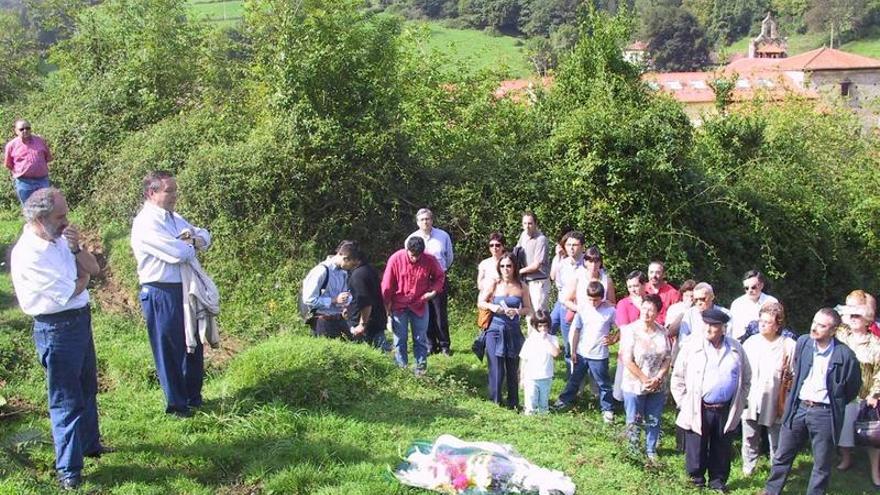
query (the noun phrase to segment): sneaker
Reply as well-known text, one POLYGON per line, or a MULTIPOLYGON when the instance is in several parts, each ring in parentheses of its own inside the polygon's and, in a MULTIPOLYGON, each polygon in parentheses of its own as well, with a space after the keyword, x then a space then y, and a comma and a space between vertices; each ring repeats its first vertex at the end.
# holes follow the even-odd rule
POLYGON ((753 475, 754 471, 754 469, 752 468, 743 468, 743 476, 746 477, 750 477, 753 475))
POLYGON ((60 479, 59 481, 60 489, 66 491, 76 490, 80 487, 81 483, 81 477, 70 477, 68 478, 60 479))
POLYGON ((554 402, 550 408, 553 412, 564 412, 570 409, 571 407, 572 406, 561 401, 557 400, 558 401, 554 402))
POLYGON ((614 413, 611 411, 603 411, 602 413, 602 417, 605 424, 610 424, 613 422, 614 418, 614 413))
POLYGON ((652 452, 646 454, 647 459, 647 463, 652 466, 654 466, 658 464, 658 456, 656 453, 652 452))

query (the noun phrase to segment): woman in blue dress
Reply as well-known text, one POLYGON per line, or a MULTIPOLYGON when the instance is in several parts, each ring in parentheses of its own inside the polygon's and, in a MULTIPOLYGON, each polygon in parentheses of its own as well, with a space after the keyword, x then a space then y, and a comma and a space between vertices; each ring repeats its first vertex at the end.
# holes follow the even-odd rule
POLYGON ((486 283, 482 289, 478 301, 478 307, 491 311, 493 315, 490 325, 486 332, 486 352, 489 374, 488 378, 489 398, 497 404, 502 405, 503 388, 506 380, 507 396, 506 404, 510 408, 519 408, 519 354, 524 342, 524 337, 520 329, 520 318, 531 314, 531 304, 528 291, 520 281, 518 267, 512 253, 506 253, 499 258, 497 265, 499 279, 492 283, 486 283))

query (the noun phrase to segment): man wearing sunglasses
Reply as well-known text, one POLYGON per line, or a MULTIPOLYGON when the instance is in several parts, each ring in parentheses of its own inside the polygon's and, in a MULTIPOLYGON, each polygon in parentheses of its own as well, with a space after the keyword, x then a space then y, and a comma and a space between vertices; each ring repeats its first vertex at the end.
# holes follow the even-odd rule
MULTIPOLYGON (((730 310, 715 304, 715 296, 713 287, 704 281, 696 285, 693 292, 693 300, 694 304, 687 312, 678 325, 670 325, 670 335, 679 335, 679 346, 683 346, 688 339, 695 335, 699 338, 703 338, 706 332, 708 326, 705 322, 702 316, 702 312, 712 309, 716 309, 728 315, 730 310)), ((729 324, 725 323, 725 335, 730 336, 729 324)))
POLYGON ((753 269, 745 273, 743 277, 743 286, 744 294, 733 301, 730 308, 731 316, 730 328, 732 333, 733 338, 740 339, 745 333, 749 323, 758 319, 760 309, 764 304, 772 302, 778 302, 776 298, 763 292, 766 280, 761 272, 753 269))
POLYGON ((45 141, 41 137, 31 133, 31 125, 27 120, 20 119, 15 122, 14 128, 16 137, 6 144, 4 152, 4 162, 6 167, 12 174, 16 191, 22 206, 33 192, 43 188, 49 187, 48 170, 48 162, 54 159, 45 141))

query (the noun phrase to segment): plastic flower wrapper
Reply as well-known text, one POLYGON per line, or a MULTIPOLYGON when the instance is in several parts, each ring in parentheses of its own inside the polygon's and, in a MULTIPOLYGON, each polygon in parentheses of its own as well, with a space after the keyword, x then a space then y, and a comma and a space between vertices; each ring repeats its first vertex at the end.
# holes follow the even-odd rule
POLYGON ((412 445, 403 461, 394 472, 394 476, 403 484, 448 494, 479 495, 491 495, 509 493, 548 495, 574 495, 576 486, 564 473, 535 466, 519 455, 511 446, 487 442, 466 442, 450 435, 441 435, 433 444, 426 442, 417 442, 412 445))

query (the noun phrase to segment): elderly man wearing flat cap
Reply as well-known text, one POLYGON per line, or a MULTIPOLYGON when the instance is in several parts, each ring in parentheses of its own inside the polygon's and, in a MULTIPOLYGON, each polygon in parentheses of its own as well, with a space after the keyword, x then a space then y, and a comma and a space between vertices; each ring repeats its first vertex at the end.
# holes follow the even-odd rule
POLYGON ((708 488, 723 492, 729 491, 726 484, 730 472, 733 432, 738 425, 750 387, 751 371, 749 363, 739 342, 725 335, 725 327, 731 316, 719 308, 711 307, 702 312, 701 316, 706 328, 703 338, 689 339, 678 355, 671 379, 671 392, 679 409, 676 424, 685 431, 685 454, 686 470, 694 487, 706 487, 705 475, 708 470, 708 488))

